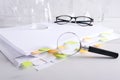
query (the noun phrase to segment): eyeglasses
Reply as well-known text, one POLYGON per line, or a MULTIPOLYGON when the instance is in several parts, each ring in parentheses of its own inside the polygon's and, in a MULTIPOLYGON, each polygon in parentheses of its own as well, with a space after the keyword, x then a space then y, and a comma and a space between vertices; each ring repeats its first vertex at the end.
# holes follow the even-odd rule
POLYGON ((81 16, 73 17, 66 15, 60 15, 62 16, 57 16, 56 19, 55 23, 60 24, 58 25, 62 25, 68 23, 76 23, 80 25, 81 26, 92 26, 92 22, 95 21, 91 18, 86 16, 81 16), (75 21, 72 20, 73 18, 74 20, 75 21))

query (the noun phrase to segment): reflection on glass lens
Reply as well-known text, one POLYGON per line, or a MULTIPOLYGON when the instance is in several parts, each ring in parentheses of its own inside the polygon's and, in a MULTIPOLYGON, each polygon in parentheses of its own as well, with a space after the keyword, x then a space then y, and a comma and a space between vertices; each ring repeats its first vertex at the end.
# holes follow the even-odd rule
POLYGON ((57 47, 60 52, 60 53, 70 55, 72 55, 78 52, 79 51, 81 46, 79 38, 75 33, 69 32, 65 32, 67 33, 64 33, 58 38, 57 47))

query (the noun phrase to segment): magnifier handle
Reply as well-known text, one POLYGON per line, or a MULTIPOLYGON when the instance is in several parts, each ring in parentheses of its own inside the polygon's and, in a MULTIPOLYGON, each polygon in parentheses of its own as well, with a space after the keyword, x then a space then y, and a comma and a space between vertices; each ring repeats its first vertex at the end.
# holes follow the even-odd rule
POLYGON ((91 52, 92 52, 104 55, 109 56, 115 58, 117 58, 119 56, 118 53, 109 51, 102 49, 97 48, 89 46, 89 47, 88 51, 91 52))

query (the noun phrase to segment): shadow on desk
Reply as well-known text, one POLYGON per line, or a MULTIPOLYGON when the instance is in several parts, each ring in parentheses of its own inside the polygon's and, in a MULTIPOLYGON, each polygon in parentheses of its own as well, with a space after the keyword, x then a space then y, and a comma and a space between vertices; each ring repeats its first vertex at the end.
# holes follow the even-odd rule
POLYGON ((69 58, 74 59, 116 59, 111 57, 106 56, 73 56, 69 58))

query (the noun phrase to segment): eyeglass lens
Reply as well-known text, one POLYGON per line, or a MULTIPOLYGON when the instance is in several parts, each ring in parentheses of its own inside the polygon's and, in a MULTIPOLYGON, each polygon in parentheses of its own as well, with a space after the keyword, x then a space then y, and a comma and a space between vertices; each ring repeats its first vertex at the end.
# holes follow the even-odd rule
POLYGON ((56 18, 57 23, 63 25, 61 24, 65 24, 71 21, 71 17, 67 16, 60 16, 56 18))

